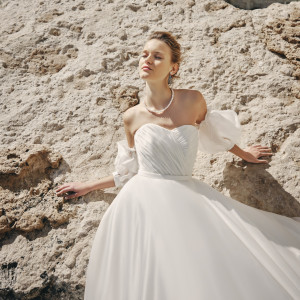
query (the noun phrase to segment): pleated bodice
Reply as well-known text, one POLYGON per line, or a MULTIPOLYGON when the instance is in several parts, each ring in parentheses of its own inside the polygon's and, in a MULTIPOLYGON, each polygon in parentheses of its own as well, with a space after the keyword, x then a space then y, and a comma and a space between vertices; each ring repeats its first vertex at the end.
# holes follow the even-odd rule
POLYGON ((192 173, 194 163, 197 155, 198 133, 197 127, 192 125, 183 125, 170 130, 156 124, 148 123, 141 126, 135 133, 135 146, 139 168, 139 171, 171 175, 191 175, 192 173))

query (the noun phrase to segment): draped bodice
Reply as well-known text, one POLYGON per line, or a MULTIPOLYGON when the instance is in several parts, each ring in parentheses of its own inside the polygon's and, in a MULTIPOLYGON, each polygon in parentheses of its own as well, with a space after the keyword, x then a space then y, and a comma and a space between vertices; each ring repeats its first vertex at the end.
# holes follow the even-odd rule
POLYGON ((191 176, 198 149, 199 150, 206 153, 215 153, 231 149, 234 145, 239 143, 241 134, 241 127, 236 113, 232 110, 213 110, 208 106, 204 121, 197 125, 182 125, 173 129, 169 129, 153 123, 147 123, 141 126, 134 134, 134 140, 135 146, 131 148, 129 147, 126 139, 117 142, 118 148, 118 152, 115 161, 115 169, 113 176, 116 186, 122 186, 137 173, 143 173, 156 174, 164 176, 172 176, 178 179, 181 177, 191 176))
POLYGON ((146 123, 137 130, 134 137, 135 143, 135 148, 140 172, 147 172, 170 175, 192 175, 193 166, 197 155, 198 137, 198 128, 193 125, 183 125, 173 129, 169 129, 153 123, 146 123))

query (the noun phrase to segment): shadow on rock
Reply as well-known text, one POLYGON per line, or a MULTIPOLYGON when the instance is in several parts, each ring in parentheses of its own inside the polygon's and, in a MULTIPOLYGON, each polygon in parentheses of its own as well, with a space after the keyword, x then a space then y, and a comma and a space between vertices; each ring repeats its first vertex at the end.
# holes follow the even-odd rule
POLYGON ((247 205, 263 210, 275 213, 289 217, 296 217, 300 216, 300 204, 290 193, 286 192, 283 188, 272 176, 266 169, 269 166, 263 164, 259 165, 255 164, 255 165, 240 161, 233 163, 227 163, 223 172, 224 176, 223 184, 229 191, 231 197, 247 205))

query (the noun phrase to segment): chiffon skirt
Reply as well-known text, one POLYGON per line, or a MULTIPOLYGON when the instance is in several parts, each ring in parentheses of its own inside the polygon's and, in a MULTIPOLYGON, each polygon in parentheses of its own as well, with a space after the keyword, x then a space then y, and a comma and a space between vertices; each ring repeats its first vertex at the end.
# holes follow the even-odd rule
POLYGON ((264 300, 269 299, 276 300, 300 299, 300 222, 295 219, 251 207, 222 194, 205 183, 190 176, 177 176, 153 174, 140 172, 131 178, 122 188, 105 213, 95 234, 86 274, 85 300, 228 300, 264 300))

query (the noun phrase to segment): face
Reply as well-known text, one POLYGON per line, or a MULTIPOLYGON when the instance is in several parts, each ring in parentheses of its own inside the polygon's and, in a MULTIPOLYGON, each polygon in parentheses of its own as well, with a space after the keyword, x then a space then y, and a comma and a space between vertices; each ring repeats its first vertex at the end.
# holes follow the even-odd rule
POLYGON ((139 71, 140 77, 144 80, 148 81, 152 81, 167 80, 170 72, 171 72, 171 76, 175 74, 177 70, 177 64, 173 64, 171 61, 171 50, 168 45, 164 42, 160 40, 156 39, 152 39, 147 41, 143 49, 140 54, 139 67, 139 71), (142 69, 147 66, 151 69, 142 69))

